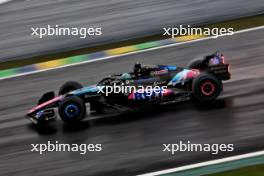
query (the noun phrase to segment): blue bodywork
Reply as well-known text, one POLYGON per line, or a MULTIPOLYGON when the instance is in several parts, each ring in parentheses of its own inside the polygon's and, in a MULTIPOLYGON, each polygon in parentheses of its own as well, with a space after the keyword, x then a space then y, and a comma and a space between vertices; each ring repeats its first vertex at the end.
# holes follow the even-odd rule
POLYGON ((160 68, 163 70, 174 71, 178 68, 175 66, 160 66, 160 68))
POLYGON ((76 90, 70 93, 72 94, 76 96, 77 96, 88 93, 95 93, 99 91, 99 88, 95 85, 91 86, 88 86, 81 89, 76 90))

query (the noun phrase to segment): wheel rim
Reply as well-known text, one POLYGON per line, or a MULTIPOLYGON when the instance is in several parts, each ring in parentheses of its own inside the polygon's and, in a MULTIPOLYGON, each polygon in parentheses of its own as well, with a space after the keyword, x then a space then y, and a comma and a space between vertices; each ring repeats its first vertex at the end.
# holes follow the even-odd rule
POLYGON ((215 86, 211 81, 207 81, 203 83, 200 88, 202 93, 206 96, 211 96, 215 91, 215 86))
POLYGON ((72 118, 78 115, 79 113, 79 109, 76 105, 72 104, 70 104, 66 106, 64 111, 66 116, 70 118, 72 118))

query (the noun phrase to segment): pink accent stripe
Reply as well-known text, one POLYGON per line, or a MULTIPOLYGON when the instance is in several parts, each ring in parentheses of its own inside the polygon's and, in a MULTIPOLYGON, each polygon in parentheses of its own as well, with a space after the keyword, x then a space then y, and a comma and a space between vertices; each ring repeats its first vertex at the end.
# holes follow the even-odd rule
POLYGON ((50 100, 35 107, 28 112, 31 113, 44 107, 57 101, 61 100, 63 97, 63 95, 59 96, 58 96, 53 99, 50 100))

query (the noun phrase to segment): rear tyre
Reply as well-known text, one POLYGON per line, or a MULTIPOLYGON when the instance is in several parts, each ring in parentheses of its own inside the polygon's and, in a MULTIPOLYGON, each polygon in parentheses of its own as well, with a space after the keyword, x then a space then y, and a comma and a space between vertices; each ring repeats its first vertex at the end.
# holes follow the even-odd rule
POLYGON ((193 60, 189 62, 187 66, 188 66, 189 69, 196 69, 200 70, 204 68, 203 67, 202 60, 200 59, 195 59, 197 60, 193 60))
POLYGON ((83 87, 80 83, 72 81, 69 81, 62 85, 59 91, 59 95, 62 95, 68 93, 77 89, 79 89, 83 88, 83 87))
POLYGON ((210 102, 214 100, 218 97, 222 90, 222 82, 219 80, 214 76, 213 75, 204 73, 200 75, 193 80, 192 89, 194 97, 194 98, 200 102, 207 103, 205 102, 210 102))
POLYGON ((66 97, 59 105, 59 110, 58 108, 59 114, 60 116, 63 121, 67 123, 71 123, 81 121, 86 115, 86 108, 85 104, 81 98, 77 97, 66 97))

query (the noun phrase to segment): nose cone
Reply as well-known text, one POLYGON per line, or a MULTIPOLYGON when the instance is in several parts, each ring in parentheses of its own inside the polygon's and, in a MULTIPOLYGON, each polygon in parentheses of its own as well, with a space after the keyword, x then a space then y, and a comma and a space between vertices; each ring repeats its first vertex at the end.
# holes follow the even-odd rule
POLYGON ((28 114, 30 114, 38 111, 46 107, 47 106, 51 105, 63 99, 64 96, 62 95, 60 96, 58 96, 54 98, 39 105, 35 107, 28 111, 28 114))

